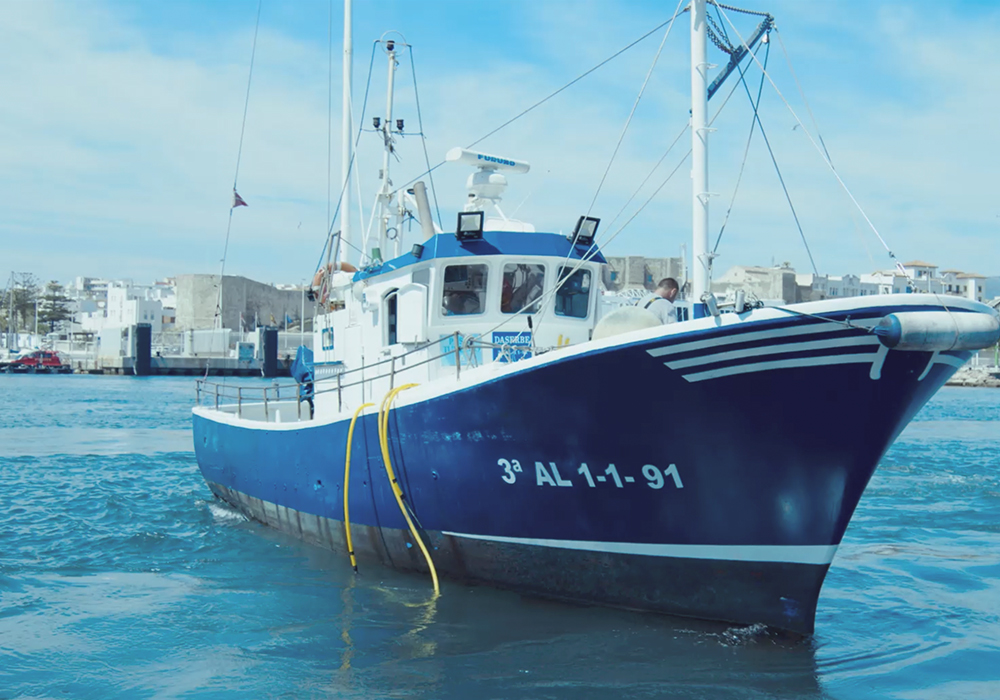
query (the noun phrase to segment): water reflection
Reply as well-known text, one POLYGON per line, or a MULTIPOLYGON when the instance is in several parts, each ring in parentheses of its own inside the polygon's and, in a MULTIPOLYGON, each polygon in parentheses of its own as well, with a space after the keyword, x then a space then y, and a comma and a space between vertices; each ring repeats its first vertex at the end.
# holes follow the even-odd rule
POLYGON ((811 698, 826 697, 818 680, 815 642, 779 638, 761 626, 735 628, 713 623, 573 605, 525 597, 489 588, 445 583, 440 597, 433 597, 423 576, 398 574, 368 562, 355 577, 346 561, 332 554, 312 550, 306 554, 310 568, 328 573, 331 585, 340 586, 336 622, 336 653, 324 653, 321 645, 311 645, 315 669, 325 669, 330 681, 325 697, 480 698, 618 698, 629 697, 726 698, 766 697, 811 698))

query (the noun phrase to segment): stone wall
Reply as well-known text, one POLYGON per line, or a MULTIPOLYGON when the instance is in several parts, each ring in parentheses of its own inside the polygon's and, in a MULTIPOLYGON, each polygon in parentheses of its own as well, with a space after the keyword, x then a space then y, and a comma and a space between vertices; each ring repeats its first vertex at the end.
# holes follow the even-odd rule
MULTIPOLYGON (((244 327, 253 329, 255 321, 260 325, 285 326, 286 317, 291 318, 290 325, 298 327, 302 303, 302 293, 298 290, 283 290, 239 276, 225 276, 222 280, 222 327, 234 330, 239 330, 241 313, 244 327)), ((183 330, 212 328, 215 324, 216 307, 219 297, 219 275, 192 274, 176 276, 177 303, 175 329, 183 330)), ((306 299, 305 304, 305 319, 312 319, 315 306, 306 299)))

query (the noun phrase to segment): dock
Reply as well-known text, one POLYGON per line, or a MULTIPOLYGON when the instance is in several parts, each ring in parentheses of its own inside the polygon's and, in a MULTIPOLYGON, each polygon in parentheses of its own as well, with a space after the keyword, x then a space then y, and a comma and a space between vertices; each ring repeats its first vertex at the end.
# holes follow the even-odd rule
MULTIPOLYGON (((150 357, 147 376, 206 376, 212 376, 253 377, 264 376, 264 364, 262 360, 240 360, 233 358, 209 357, 205 358, 177 356, 179 357, 150 357)), ((104 363, 96 367, 74 369, 79 373, 102 375, 136 375, 135 358, 123 357, 118 362, 104 363)), ((278 359, 276 376, 290 376, 290 360, 278 359)))

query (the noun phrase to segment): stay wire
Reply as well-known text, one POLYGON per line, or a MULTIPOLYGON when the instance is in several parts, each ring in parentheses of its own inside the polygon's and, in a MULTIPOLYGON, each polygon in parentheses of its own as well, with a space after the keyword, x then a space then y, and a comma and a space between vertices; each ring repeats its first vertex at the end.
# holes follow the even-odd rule
MULTIPOLYGON (((215 314, 213 321, 213 329, 217 324, 221 330, 222 297, 224 276, 232 227, 233 213, 235 209, 235 197, 237 188, 248 109, 256 47, 259 31, 259 24, 262 6, 262 0, 258 0, 258 5, 255 23, 244 108, 233 184, 233 198, 228 216, 223 254, 220 264, 220 272, 218 284, 218 293, 215 314)), ((209 376, 210 358, 206 358, 205 379, 209 376)), ((214 346, 214 334, 212 343, 214 346)))
MULTIPOLYGON (((610 228, 614 224, 656 172, 677 143, 690 128, 690 123, 687 123, 680 131, 677 136, 654 166, 650 170, 642 182, 608 224, 606 228, 610 228)), ((734 94, 739 84, 735 82, 713 118, 713 122, 718 115, 726 106, 734 94)), ((689 151, 685 158, 691 153, 689 151)), ((605 245, 602 241, 601 246, 605 245)))
MULTIPOLYGON (((751 121, 751 126, 744 152, 742 161, 734 191, 718 235, 712 250, 713 254, 717 253, 721 239, 731 214, 745 170, 748 159, 749 150, 757 124, 756 116, 751 121)), ((751 100, 751 104, 754 110, 755 116, 760 103, 765 77, 762 73, 756 101, 751 100)), ((768 42, 765 55, 764 64, 766 68, 770 45, 768 42)), ((740 69, 740 80, 744 80, 745 69, 740 69)))
POLYGON ((800 96, 816 131, 818 139, 827 158, 832 164, 832 160, 819 129, 818 123, 806 97, 805 93, 794 69, 791 62, 790 57, 784 44, 780 32, 775 28, 774 34, 776 36, 790 72, 797 87, 800 96))
MULTIPOLYGON (((595 241, 580 258, 569 272, 563 275, 554 288, 543 294, 536 301, 515 313, 480 336, 490 333, 499 329, 522 314, 526 313, 525 309, 533 307, 540 308, 561 289, 564 284, 569 281, 576 272, 602 252, 601 248, 611 243, 648 205, 667 184, 686 161, 691 154, 691 149, 688 150, 675 167, 644 203, 612 234, 605 240, 595 241)), ((664 155, 653 168, 639 187, 629 200, 631 202, 657 169, 678 141, 690 128, 689 122, 681 131, 677 138, 671 144, 664 155)), ((710 121, 708 126, 712 125, 726 106, 738 87, 738 83, 734 83, 725 99, 710 121)))
MULTIPOLYGON (((790 73, 797 87, 800 96, 816 131, 817 137, 825 155, 832 167, 832 159, 821 133, 818 123, 795 71, 780 32, 775 28, 773 34, 777 38, 790 73)), ((877 266, 863 234, 859 225, 856 210, 850 208, 853 227, 866 254, 869 258, 873 269, 877 266)))
MULTIPOLYGON (((672 29, 676 18, 680 15, 680 6, 686 0, 680 0, 666 28, 666 31, 656 52, 620 134, 614 149, 585 215, 589 217, 611 169, 629 128, 633 118, 672 29)), ((564 270, 574 251, 574 246, 571 245, 559 269, 564 270)), ((557 280, 557 288, 561 288, 563 283, 572 275, 568 275, 561 279, 557 280)), ((540 320, 538 326, 542 325, 540 320)), ((575 274, 575 270, 570 274, 575 274)))
POLYGON ((333 0, 329 0, 328 27, 328 102, 327 139, 328 143, 327 160, 327 199, 326 220, 330 221, 331 216, 332 184, 332 96, 333 84, 332 80, 333 72, 333 49, 332 38, 333 16, 333 0))
MULTIPOLYGON (((895 263, 897 268, 902 269, 901 264, 873 223, 845 183, 832 163, 782 93, 771 76, 765 71, 768 80, 804 133, 830 169, 834 176, 884 248, 889 256, 895 263)), ((746 42, 727 15, 723 11, 723 15, 744 47, 748 48, 746 42)), ((727 6, 716 3, 717 7, 725 9, 727 6)), ((753 54, 753 59, 760 65, 759 59, 753 54)))
POLYGON ((749 100, 754 111, 754 118, 759 127, 760 132, 768 151, 792 214, 795 223, 808 256, 815 275, 819 275, 818 270, 813 257, 789 192, 779 167, 765 130, 759 116, 757 107, 754 103, 752 95, 742 73, 739 80, 744 87, 749 100))
MULTIPOLYGON (((671 23, 680 15, 689 10, 685 8, 624 47, 548 95, 478 139, 469 144, 466 148, 471 148, 497 133, 519 119, 532 111, 591 74, 671 23)), ((442 161, 395 190, 398 191, 407 187, 417 180, 444 165, 446 161, 442 161)))
MULTIPOLYGON (((361 120, 359 124, 358 132, 348 167, 348 177, 342 185, 336 208, 328 228, 327 241, 321 253, 314 272, 319 271, 323 264, 323 258, 329 244, 330 238, 333 234, 334 226, 340 211, 354 167, 357 156, 357 149, 363 129, 363 121, 367 104, 373 70, 374 59, 378 41, 373 44, 368 77, 362 109, 361 120)), ((364 250, 349 242, 342 241, 355 250, 364 255, 364 250)))
POLYGON ((413 81, 415 99, 421 142, 425 158, 425 164, 428 169, 428 174, 438 220, 438 225, 443 231, 443 226, 436 192, 431 171, 427 146, 426 139, 424 132, 415 68, 415 63, 413 55, 413 47, 411 46, 409 51, 411 66, 411 73, 413 81))
POLYGON ((621 133, 589 206, 587 210, 587 217, 591 213, 611 169, 622 144, 653 72, 661 55, 674 23, 675 18, 680 14, 680 6, 686 0, 679 0, 678 4, 673 15, 670 20, 665 33, 638 93, 623 127, 621 133))
MULTIPOLYGON (((233 187, 233 192, 236 192, 241 161, 243 141, 244 140, 253 70, 262 4, 262 0, 258 0, 258 4, 248 77, 238 150, 233 187)), ((221 312, 221 277, 224 273, 230 237, 233 211, 235 207, 231 206, 229 214, 229 222, 227 226, 223 255, 221 263, 220 280, 220 295, 217 307, 217 317, 221 312)))

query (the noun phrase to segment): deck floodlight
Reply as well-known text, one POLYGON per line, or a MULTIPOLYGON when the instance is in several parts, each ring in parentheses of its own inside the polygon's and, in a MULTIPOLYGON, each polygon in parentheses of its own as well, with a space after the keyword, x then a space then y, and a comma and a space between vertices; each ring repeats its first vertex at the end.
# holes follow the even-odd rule
POLYGON ((381 124, 381 118, 377 116, 374 116, 372 122, 373 120, 373 125, 376 130, 380 128, 381 124))
POLYGON ((414 244, 411 250, 411 254, 417 259, 421 258, 424 250, 424 246, 420 244, 414 244))
POLYGON ((568 239, 575 245, 581 245, 589 247, 593 245, 595 236, 600 222, 598 217, 580 216, 572 234, 568 239))
POLYGON ((477 240, 482 239, 484 218, 484 211, 476 211, 474 212, 459 212, 457 222, 456 237, 460 242, 464 241, 477 240))

